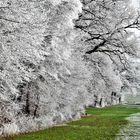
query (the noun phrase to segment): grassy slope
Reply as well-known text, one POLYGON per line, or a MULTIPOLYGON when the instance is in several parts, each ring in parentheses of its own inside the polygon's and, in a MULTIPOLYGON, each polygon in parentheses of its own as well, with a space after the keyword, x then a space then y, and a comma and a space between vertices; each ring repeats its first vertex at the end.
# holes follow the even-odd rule
POLYGON ((125 119, 127 117, 131 114, 135 113, 140 112, 140 109, 136 108, 130 108, 118 106, 114 106, 114 107, 103 108, 101 109, 93 108, 89 108, 87 109, 87 113, 92 115, 83 118, 77 121, 72 121, 74 122, 69 123, 65 126, 60 126, 54 127, 36 132, 29 133, 27 134, 23 134, 19 136, 16 136, 12 138, 6 138, 6 140, 114 140, 116 133, 118 133, 120 128, 121 128, 128 123, 125 119))

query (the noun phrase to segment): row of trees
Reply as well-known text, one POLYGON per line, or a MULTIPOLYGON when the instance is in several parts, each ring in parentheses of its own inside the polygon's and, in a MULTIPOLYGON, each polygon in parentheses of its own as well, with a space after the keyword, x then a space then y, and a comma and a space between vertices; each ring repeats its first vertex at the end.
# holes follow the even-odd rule
POLYGON ((81 8, 82 6, 79 0, 8 0, 1 0, 0 3, 0 85, 0 133, 11 133, 29 131, 27 130, 43 128, 50 125, 80 117, 80 113, 84 113, 84 107, 89 105, 98 106, 102 106, 115 104, 121 102, 121 97, 120 93, 124 91, 129 86, 137 82, 136 75, 134 70, 128 60, 131 57, 135 58, 137 55, 136 39, 130 29, 140 29, 139 13, 132 9, 129 4, 131 2, 127 0, 81 0, 83 7, 83 12, 81 8), (73 19, 77 18, 80 11, 79 19, 73 22, 73 19))
MULTIPOLYGON (((136 70, 130 61, 132 59, 138 59, 139 50, 138 47, 138 38, 134 35, 134 30, 140 30, 140 13, 133 8, 130 1, 126 0, 82 0, 83 8, 83 12, 79 15, 79 19, 76 21, 75 28, 83 32, 84 35, 82 39, 86 47, 84 51, 84 57, 87 62, 92 64, 90 68, 95 70, 90 73, 94 73, 93 76, 92 83, 94 80, 94 87, 98 79, 102 79, 106 88, 102 91, 103 93, 112 87, 111 90, 118 90, 114 91, 119 93, 124 91, 125 89, 129 87, 131 93, 132 82, 135 86, 138 81, 135 74, 134 69, 136 70), (95 77, 99 77, 97 79, 95 77)), ((97 89, 99 88, 99 83, 97 89)), ((94 92, 97 93, 98 90, 94 92)), ((101 87, 100 89, 102 89, 102 85, 101 87)), ((99 93, 100 94, 101 90, 99 93)))
POLYGON ((84 111, 83 104, 85 104, 86 96, 86 89, 84 85, 87 81, 86 74, 88 77, 88 72, 85 67, 78 52, 74 51, 76 46, 74 40, 77 35, 73 29, 73 19, 78 17, 79 11, 82 11, 81 6, 82 5, 79 0, 64 1, 58 0, 0 0, 0 34, 1 32, 0 41, 1 48, 0 55, 0 95, 0 134, 22 132, 45 127, 71 119, 80 115, 79 114, 84 111))

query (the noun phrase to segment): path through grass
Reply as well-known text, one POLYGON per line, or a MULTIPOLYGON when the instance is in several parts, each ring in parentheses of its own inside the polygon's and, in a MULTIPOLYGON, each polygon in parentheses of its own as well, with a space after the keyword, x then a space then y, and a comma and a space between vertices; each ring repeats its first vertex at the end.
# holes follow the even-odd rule
POLYGON ((90 114, 90 115, 79 120, 68 123, 67 124, 66 126, 58 126, 43 130, 36 132, 34 132, 13 137, 4 139, 5 140, 113 140, 115 139, 115 135, 118 133, 121 128, 128 124, 128 121, 124 119, 132 114, 140 112, 140 109, 131 107, 123 106, 112 106, 114 107, 109 107, 100 109, 96 108, 89 108, 87 109, 87 113, 90 114))

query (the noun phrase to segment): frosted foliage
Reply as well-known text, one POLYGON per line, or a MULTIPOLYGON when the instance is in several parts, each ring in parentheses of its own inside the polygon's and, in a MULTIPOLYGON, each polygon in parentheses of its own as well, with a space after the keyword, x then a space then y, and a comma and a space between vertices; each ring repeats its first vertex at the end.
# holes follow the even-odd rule
POLYGON ((86 87, 84 86, 87 82, 88 72, 85 67, 84 62, 82 65, 80 56, 76 53, 74 49, 76 45, 74 40, 78 34, 73 29, 73 19, 78 18, 78 14, 81 10, 82 6, 80 1, 68 0, 64 1, 46 0, 37 1, 21 0, 1 0, 0 5, 0 16, 0 68, 0 134, 23 132, 47 127, 65 121, 80 117, 80 114, 84 112, 84 97, 86 97, 86 87))
POLYGON ((136 78, 136 71, 139 73, 139 71, 134 69, 132 65, 129 60, 129 57, 133 57, 135 61, 139 51, 137 46, 137 42, 138 38, 134 35, 133 30, 140 30, 140 18, 139 12, 136 12, 130 4, 129 0, 114 1, 106 0, 81 0, 83 4, 83 10, 78 19, 75 26, 78 31, 81 31, 82 36, 82 40, 85 48, 82 48, 85 53, 84 57, 87 65, 92 76, 88 85, 87 84, 88 92, 92 94, 91 102, 94 98, 93 106, 99 106, 97 107, 114 104, 121 102, 121 97, 124 92, 128 92, 128 89, 130 94, 135 93, 139 87, 138 82, 138 78, 136 78))
POLYGON ((93 94, 92 97, 93 95, 94 103, 92 99, 93 105, 93 106, 102 107, 108 105, 116 104, 120 102, 119 101, 121 97, 120 93, 122 85, 123 85, 119 71, 114 67, 112 62, 108 56, 101 53, 97 53, 93 55, 89 58, 88 66, 89 70, 92 74, 92 77, 88 85, 88 88, 89 92, 93 94))
POLYGON ((78 0, 0 0, 0 77, 0 134, 7 134, 31 131, 48 127, 60 123, 74 119, 80 118, 81 114, 84 114, 84 107, 91 105, 101 107, 119 103, 120 99, 120 95, 119 93, 122 85, 118 71, 114 65, 113 65, 108 56, 98 53, 95 55, 91 55, 90 61, 85 61, 83 57, 83 51, 85 46, 80 41, 82 34, 74 29, 74 20, 78 18, 78 14, 82 11, 82 3, 78 0))

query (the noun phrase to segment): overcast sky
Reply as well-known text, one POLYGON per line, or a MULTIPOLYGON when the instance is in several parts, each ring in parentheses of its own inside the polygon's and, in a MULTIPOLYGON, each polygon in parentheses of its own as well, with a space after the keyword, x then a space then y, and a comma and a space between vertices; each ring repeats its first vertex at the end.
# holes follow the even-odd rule
POLYGON ((136 8, 137 8, 140 2, 140 0, 132 0, 132 5, 133 3, 136 8))

